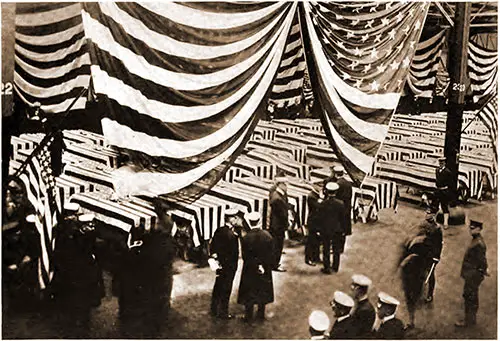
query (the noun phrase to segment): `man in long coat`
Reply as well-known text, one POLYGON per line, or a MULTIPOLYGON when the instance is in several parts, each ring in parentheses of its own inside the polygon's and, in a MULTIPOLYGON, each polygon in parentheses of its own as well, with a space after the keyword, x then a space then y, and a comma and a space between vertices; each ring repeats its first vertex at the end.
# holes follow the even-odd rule
POLYGON ((452 173, 446 165, 446 158, 439 158, 439 166, 436 170, 436 196, 438 208, 440 203, 442 209, 444 222, 443 223, 444 229, 448 228, 449 212, 449 208, 450 196, 453 189, 451 188, 453 180, 452 173))
POLYGON ((465 310, 465 319, 456 323, 456 326, 461 327, 467 327, 476 324, 476 316, 479 305, 479 287, 485 276, 489 276, 488 269, 488 265, 486 257, 486 246, 481 234, 483 226, 482 222, 471 220, 469 225, 472 238, 472 240, 465 253, 461 270, 461 277, 464 278, 464 285, 463 294, 465 310))
POLYGON ((346 231, 344 220, 344 207, 342 201, 335 197, 335 193, 339 187, 336 183, 329 182, 325 187, 327 192, 327 198, 321 205, 319 214, 319 218, 321 226, 321 234, 323 246, 323 267, 321 271, 326 274, 330 274, 332 270, 338 272, 340 261, 340 256, 344 250, 346 231), (330 250, 333 249, 333 263, 330 269, 330 250))
POLYGON ((307 223, 308 235, 306 240, 305 251, 305 263, 309 265, 314 266, 316 262, 320 261, 319 251, 320 253, 320 236, 318 216, 320 204, 321 204, 322 200, 319 186, 313 185, 311 191, 308 195, 307 199, 308 209, 308 214, 307 223))
POLYGON ((238 237, 234 230, 235 220, 238 213, 238 209, 228 209, 225 213, 225 225, 217 229, 212 239, 210 246, 210 253, 212 258, 218 261, 219 267, 216 272, 216 279, 212 294, 211 305, 211 314, 216 317, 224 319, 228 319, 232 318, 228 311, 228 307, 234 278, 237 268, 239 253, 238 237))
POLYGON ((354 310, 351 314, 353 318, 353 337, 356 339, 363 339, 370 338, 371 331, 376 318, 376 313, 374 308, 368 298, 368 291, 372 282, 367 276, 357 274, 352 276, 351 290, 353 294, 353 297, 356 303, 354 310))
POLYGON ((243 264, 241 279, 238 295, 238 303, 245 306, 245 322, 251 322, 253 318, 254 305, 258 306, 257 318, 261 320, 265 320, 265 305, 274 301, 272 270, 274 263, 273 250, 274 244, 272 236, 267 231, 260 229, 260 214, 256 212, 249 214, 247 218, 250 225, 251 229, 241 240, 243 264))
POLYGON ((269 231, 273 238, 274 242, 274 259, 273 270, 278 271, 286 271, 280 265, 281 256, 283 249, 285 235, 285 231, 288 229, 288 210, 289 206, 288 201, 286 179, 285 177, 278 177, 274 180, 276 181, 276 189, 270 193, 270 200, 269 200, 271 209, 270 222, 270 227, 269 231))
POLYGON ((352 235, 352 222, 351 218, 352 204, 352 183, 344 178, 344 168, 341 166, 337 166, 334 168, 334 172, 337 179, 337 184, 339 185, 339 189, 337 190, 336 197, 342 201, 344 205, 344 218, 346 225, 346 235, 352 235))

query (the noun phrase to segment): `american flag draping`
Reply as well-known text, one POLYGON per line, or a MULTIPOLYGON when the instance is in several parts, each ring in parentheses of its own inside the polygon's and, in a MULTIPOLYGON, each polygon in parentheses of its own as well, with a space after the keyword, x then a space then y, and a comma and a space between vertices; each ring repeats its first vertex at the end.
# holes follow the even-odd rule
POLYGON ((300 19, 302 24, 305 49, 312 52, 306 56, 315 98, 319 103, 323 123, 331 144, 342 163, 354 181, 359 184, 370 171, 380 145, 385 138, 391 117, 399 101, 401 91, 414 55, 428 9, 430 3, 404 2, 303 2, 304 12, 300 19))
POLYGON ((497 92, 498 51, 494 50, 489 50, 482 47, 473 42, 469 42, 468 57, 468 63, 469 75, 471 82, 471 87, 473 94, 473 98, 474 102, 478 102, 483 97, 497 92))
POLYGON ((102 120, 103 132, 109 143, 118 147, 139 161, 131 168, 123 168, 117 171, 116 189, 121 194, 156 195, 175 192, 209 175, 211 171, 223 169, 222 164, 230 164, 249 138, 260 115, 264 113, 272 84, 278 70, 297 5, 291 2, 271 3, 267 2, 187 3, 124 3, 105 2, 101 3, 85 3, 83 17, 86 35, 91 40, 90 45, 92 64, 91 70, 95 91, 100 103, 106 104, 107 117, 102 120))
MULTIPOLYGON (((29 105, 35 102, 40 102, 42 110, 48 113, 60 113, 65 111, 69 105, 81 92, 85 88, 89 87, 90 75, 90 59, 84 35, 81 14, 81 4, 77 3, 17 3, 16 7, 15 30, 15 68, 14 81, 16 93, 20 100, 29 105)), ((82 97, 77 100, 72 110, 84 110, 86 103, 86 98, 82 97)))
POLYGON ((488 129, 493 146, 494 152, 495 157, 497 157, 497 149, 498 127, 498 96, 495 94, 483 107, 478 114, 478 116, 488 129))
POLYGON ((287 108, 288 111, 294 112, 298 112, 299 106, 303 100, 302 88, 304 81, 304 73, 306 65, 301 38, 300 28, 300 24, 298 20, 298 15, 296 14, 290 30, 282 60, 271 92, 270 103, 276 108, 287 108))
POLYGON ((49 148, 52 139, 32 158, 20 176, 26 188, 27 197, 34 210, 34 224, 39 234, 40 238, 41 253, 39 258, 38 267, 38 276, 40 288, 45 289, 52 280, 54 272, 52 257, 55 245, 55 238, 53 231, 58 221, 58 216, 61 211, 61 199, 58 192, 55 189, 55 180, 51 172, 51 158, 49 148))
POLYGON ((441 30, 427 39, 418 43, 416 52, 411 64, 409 73, 407 77, 407 83, 410 89, 416 97, 432 98, 434 94, 436 81, 436 77, 438 70, 444 43, 446 38, 445 31, 441 30))

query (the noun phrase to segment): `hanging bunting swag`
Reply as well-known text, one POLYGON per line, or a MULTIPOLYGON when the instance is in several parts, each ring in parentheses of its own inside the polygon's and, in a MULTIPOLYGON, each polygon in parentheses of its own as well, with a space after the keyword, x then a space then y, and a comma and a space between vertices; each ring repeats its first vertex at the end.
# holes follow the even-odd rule
POLYGON ((315 97, 319 102, 323 124, 333 148, 352 179, 359 185, 371 170, 377 152, 386 135, 391 117, 396 107, 416 49, 428 9, 429 3, 403 2, 302 2, 301 7, 301 22, 307 62, 315 97))
POLYGON ((100 102, 106 104, 108 116, 102 120, 103 132, 108 141, 130 155, 135 162, 133 166, 117 170, 115 188, 120 195, 136 194, 155 195, 174 193, 198 181, 206 180, 206 176, 215 173, 204 187, 213 185, 244 145, 259 118, 259 112, 264 110, 280 63, 297 5, 291 2, 269 3, 162 3, 158 2, 140 3, 84 3, 83 21, 86 35, 91 41, 92 74, 95 92, 100 102))
POLYGON ((471 82, 471 86, 474 102, 478 103, 480 99, 497 92, 498 51, 495 51, 486 49, 473 42, 469 42, 468 57, 468 65, 469 75, 471 82))

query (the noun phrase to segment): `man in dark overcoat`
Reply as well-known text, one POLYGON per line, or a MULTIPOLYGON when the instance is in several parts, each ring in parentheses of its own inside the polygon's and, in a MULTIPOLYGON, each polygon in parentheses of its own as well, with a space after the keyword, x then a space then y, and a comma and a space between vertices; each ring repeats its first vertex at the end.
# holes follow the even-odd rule
POLYGON ((240 284, 238 294, 238 303, 245 306, 245 322, 251 322, 253 318, 254 305, 258 306, 257 318, 261 320, 265 320, 265 308, 266 304, 274 302, 274 297, 272 271, 274 264, 273 249, 274 245, 273 238, 267 231, 260 229, 260 213, 254 212, 247 215, 247 219, 251 229, 241 240, 243 266, 240 284))
POLYGON ((363 339, 370 338, 372 328, 376 318, 376 313, 374 308, 368 298, 368 291, 372 282, 367 276, 357 274, 352 276, 351 290, 356 304, 355 305, 354 312, 352 313, 354 330, 352 335, 356 339, 363 339))
POLYGON ((341 166, 335 166, 334 169, 335 176, 338 180, 337 181, 339 188, 336 194, 337 198, 343 202, 344 206, 344 217, 346 225, 346 235, 352 235, 352 222, 351 218, 352 204, 352 183, 346 179, 345 180, 344 173, 344 168, 341 166))
POLYGON ((323 267, 321 271, 326 274, 330 274, 332 270, 338 272, 340 261, 340 256, 344 250, 346 231, 344 220, 344 207, 342 201, 335 197, 335 193, 339 187, 336 183, 329 182, 325 187, 327 196, 325 201, 321 205, 319 213, 319 218, 321 226, 321 235, 323 246, 323 267), (330 250, 333 249, 333 263, 330 269, 330 250))
POLYGON ((449 212, 449 205, 452 188, 453 177, 451 171, 446 165, 446 158, 443 157, 439 159, 439 166, 436 170, 436 188, 437 209, 439 209, 440 204, 443 214, 443 220, 444 218, 443 226, 446 230, 448 228, 449 212))
POLYGON ((377 317, 373 329, 372 338, 377 339, 404 339, 405 329, 402 321, 396 317, 397 308, 400 303, 397 299, 381 291, 378 296, 377 311, 377 317))
POLYGON ((274 242, 274 261, 273 270, 278 271, 287 271, 281 267, 280 263, 285 237, 285 233, 288 228, 288 209, 289 207, 287 193, 287 179, 284 177, 278 177, 275 179, 276 183, 276 189, 270 193, 270 206, 271 210, 270 219, 270 227, 269 231, 273 238, 274 242))
POLYGON ((426 212, 425 221, 421 223, 419 227, 420 233, 425 235, 424 246, 423 254, 425 258, 427 272, 426 279, 428 282, 428 290, 425 297, 426 303, 432 302, 433 300, 435 285, 435 273, 438 262, 439 263, 443 246, 443 235, 441 227, 436 223, 434 214, 431 209, 427 209, 426 212))
POLYGON ((210 244, 210 256, 217 261, 219 267, 216 271, 216 278, 213 290, 211 302, 211 314, 216 317, 223 319, 228 319, 232 318, 228 309, 229 303, 234 277, 237 269, 239 253, 238 236, 234 230, 236 217, 238 213, 238 209, 227 209, 225 213, 225 225, 216 230, 210 244))
POLYGON ((320 191, 320 187, 312 184, 312 188, 308 195, 307 199, 308 209, 308 214, 307 223, 308 235, 306 240, 305 251, 305 263, 309 265, 314 266, 316 262, 320 262, 320 245, 321 241, 320 236, 320 226, 318 218, 319 208, 322 201, 323 194, 320 191))
POLYGON ((472 240, 465 253, 461 270, 461 276, 464 280, 464 285, 463 294, 465 310, 465 319, 456 323, 457 327, 468 327, 476 324, 476 316, 479 305, 479 287, 485 276, 489 276, 487 259, 486 256, 486 245, 481 235, 483 224, 482 222, 471 220, 469 225, 472 238, 472 240))
POLYGON ((330 302, 334 315, 335 319, 329 334, 329 339, 352 339, 354 335, 354 330, 353 319, 350 314, 350 312, 354 306, 354 302, 352 298, 348 295, 340 291, 335 291, 333 300, 330 302))

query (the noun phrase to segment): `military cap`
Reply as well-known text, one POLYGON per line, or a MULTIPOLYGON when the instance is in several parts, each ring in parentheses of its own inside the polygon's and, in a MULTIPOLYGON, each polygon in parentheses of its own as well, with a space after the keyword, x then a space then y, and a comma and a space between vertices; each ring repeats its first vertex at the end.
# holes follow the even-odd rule
POLYGON ((352 283, 357 285, 361 287, 369 287, 372 283, 372 281, 367 277, 363 275, 359 274, 356 274, 352 276, 352 283))
POLYGON ((343 174, 344 172, 344 167, 339 165, 334 167, 333 168, 334 173, 339 174, 343 174))
POLYGON ((315 310, 313 311, 312 311, 308 319, 310 328, 318 332, 325 332, 329 327, 330 321, 328 315, 323 311, 319 310, 315 310))
POLYGON ((230 208, 225 210, 225 217, 227 217, 236 216, 238 213, 239 212, 238 209, 234 208, 230 208))
POLYGON ((253 212, 246 214, 246 216, 245 216, 251 227, 255 227, 259 224, 261 217, 259 213, 257 212, 253 212))
POLYGON ((78 217, 78 220, 81 222, 89 222, 94 220, 95 219, 95 215, 93 214, 83 214, 78 217))
POLYGON ((385 304, 391 306, 397 307, 400 303, 398 300, 388 294, 384 292, 380 292, 378 295, 379 304, 380 303, 385 304))
POLYGON ((79 210, 80 206, 78 203, 75 203, 69 202, 64 204, 64 210, 70 212, 75 212, 79 210))
POLYGON ((328 182, 325 187, 328 192, 333 192, 339 189, 339 185, 337 183, 333 182, 328 182))
POLYGON ((471 229, 479 228, 482 229, 483 227, 483 223, 475 220, 470 220, 469 227, 471 229))
POLYGON ((285 176, 279 176, 275 178, 275 182, 278 183, 284 183, 288 181, 288 178, 285 176))
POLYGON ((36 218, 34 214, 31 214, 26 217, 26 221, 29 223, 33 223, 35 222, 35 218, 36 218))
POLYGON ((354 301, 350 296, 343 292, 339 291, 335 291, 334 294, 333 303, 334 301, 335 305, 339 305, 348 308, 352 308, 354 305, 354 301))

